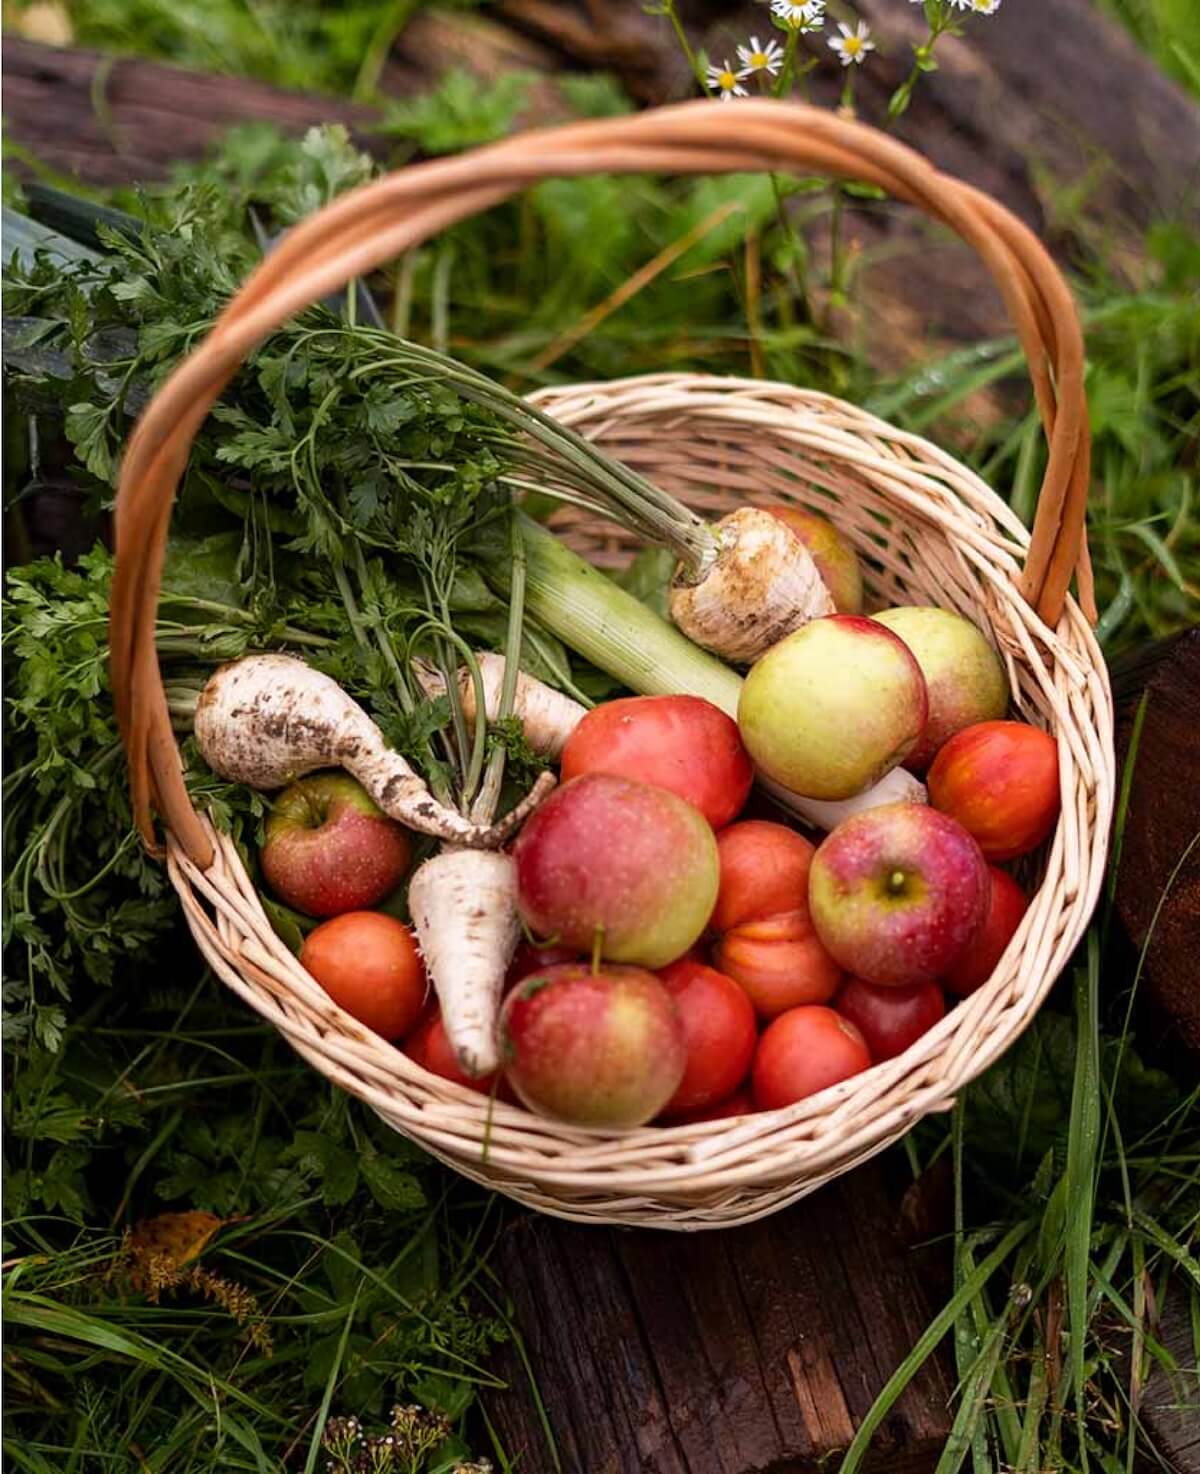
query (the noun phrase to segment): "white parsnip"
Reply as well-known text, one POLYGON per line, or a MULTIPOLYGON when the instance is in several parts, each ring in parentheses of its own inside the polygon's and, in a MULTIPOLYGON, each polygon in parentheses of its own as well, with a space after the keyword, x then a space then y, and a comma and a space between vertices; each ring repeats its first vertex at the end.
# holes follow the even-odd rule
POLYGON ((507 853, 446 847, 419 867, 409 884, 409 909, 428 973, 438 995, 446 1035, 464 1071, 474 1076, 485 1075, 499 1066, 496 1023, 505 974, 520 935, 515 862, 507 853))
POLYGON ((295 657, 280 653, 248 655, 215 671, 196 703, 194 727, 201 754, 219 776, 266 792, 277 789, 316 769, 338 766, 355 776, 382 810, 407 827, 467 846, 491 848, 500 846, 548 790, 544 784, 498 825, 477 825, 436 800, 402 756, 387 746, 382 734, 364 710, 330 678, 295 657))
MULTIPOLYGON (((518 674, 513 713, 520 720, 528 746, 540 756, 557 760, 566 738, 586 713, 586 707, 522 671, 518 674)), ((486 715, 490 721, 498 717, 506 665, 504 655, 492 652, 478 652, 475 657, 483 683, 486 715)), ((476 688, 467 667, 460 667, 458 674, 459 693, 468 726, 474 722, 476 711, 476 688)), ((422 686, 431 696, 445 691, 443 676, 429 666, 422 666, 417 673, 422 686)))
POLYGON ((734 664, 750 664, 781 639, 814 618, 835 613, 835 605, 809 550, 781 520, 763 509, 746 506, 725 516, 713 527, 721 542, 717 558, 697 579, 677 576, 668 595, 672 620, 691 640, 734 664))

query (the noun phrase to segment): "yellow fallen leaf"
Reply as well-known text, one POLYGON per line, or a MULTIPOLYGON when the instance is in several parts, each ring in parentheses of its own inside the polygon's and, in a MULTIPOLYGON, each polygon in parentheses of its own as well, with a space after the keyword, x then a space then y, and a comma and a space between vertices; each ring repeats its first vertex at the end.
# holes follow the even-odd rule
POLYGON ((225 1221, 219 1217, 206 1211, 193 1210, 189 1211, 163 1213, 135 1224, 130 1234, 129 1247, 136 1269, 144 1271, 153 1263, 158 1275, 174 1273, 199 1255, 225 1221))

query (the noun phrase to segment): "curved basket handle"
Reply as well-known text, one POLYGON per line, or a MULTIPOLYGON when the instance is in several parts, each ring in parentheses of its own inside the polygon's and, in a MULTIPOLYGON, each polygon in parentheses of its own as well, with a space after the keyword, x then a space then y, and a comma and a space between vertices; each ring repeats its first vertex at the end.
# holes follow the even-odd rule
POLYGON ((214 403, 250 351, 289 318, 452 225, 548 178, 610 173, 814 172, 871 183, 947 225, 977 250, 1003 296, 1028 363, 1050 452, 1021 585, 1023 595, 1047 624, 1058 622, 1074 571, 1084 612, 1094 621, 1095 613, 1084 526, 1091 463, 1082 334, 1072 294, 1048 253, 1028 228, 989 196, 937 170, 919 154, 872 127, 802 104, 752 99, 727 110, 699 100, 637 114, 532 132, 458 156, 409 166, 343 196, 294 228, 248 278, 204 341, 174 370, 141 416, 126 450, 115 507, 116 558, 110 617, 110 658, 116 713, 129 762, 134 817, 147 844, 154 846, 153 807, 196 863, 207 868, 212 848, 187 793, 155 652, 155 620, 171 509, 195 436, 214 403))

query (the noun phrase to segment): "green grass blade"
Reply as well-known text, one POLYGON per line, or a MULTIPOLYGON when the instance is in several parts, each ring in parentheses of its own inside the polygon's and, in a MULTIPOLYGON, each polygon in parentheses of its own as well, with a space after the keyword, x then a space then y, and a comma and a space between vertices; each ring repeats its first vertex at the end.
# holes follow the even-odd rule
POLYGON ((1032 1221, 1023 1221, 1010 1229, 930 1323, 900 1366, 884 1386, 859 1428, 840 1465, 839 1474, 858 1474, 875 1434, 897 1400, 948 1332, 952 1329, 963 1310, 1014 1250, 1027 1238, 1033 1227, 1032 1221))

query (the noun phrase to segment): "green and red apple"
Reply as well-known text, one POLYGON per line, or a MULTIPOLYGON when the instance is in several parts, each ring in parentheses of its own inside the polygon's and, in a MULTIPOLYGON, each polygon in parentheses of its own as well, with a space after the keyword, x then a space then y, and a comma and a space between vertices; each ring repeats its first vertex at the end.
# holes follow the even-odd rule
POLYGON ((949 737, 975 723, 1002 718, 1008 708, 1009 690, 1002 663, 992 646, 976 626, 953 611, 927 606, 902 606, 879 612, 872 617, 901 638, 912 652, 925 677, 930 711, 923 736, 904 762, 913 772, 923 772, 949 737))
POLYGON ((651 969, 663 966, 684 954, 703 933, 717 897, 719 878, 718 848, 711 826, 696 807, 663 788, 610 774, 591 773, 558 787, 525 824, 513 850, 517 868, 518 904, 523 921, 536 936, 584 954, 651 969))
POLYGON ((854 549, 834 524, 819 515, 795 506, 774 506, 767 509, 796 535, 808 550, 839 614, 858 614, 862 612, 863 592, 860 566, 854 549))
POLYGON ((901 638, 873 619, 851 614, 816 618, 772 647, 748 672, 739 700, 738 723, 747 750, 759 771, 796 794, 823 800, 845 800, 864 792, 912 753, 925 731, 929 700, 920 666, 901 638))
POLYGON ((809 880, 809 905, 814 928, 828 952, 849 973, 870 983, 905 988, 939 979, 954 965, 985 924, 992 882, 979 844, 955 820, 925 805, 901 803, 871 809, 845 820, 820 845, 812 863, 809 880))

